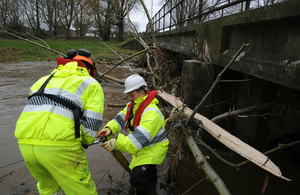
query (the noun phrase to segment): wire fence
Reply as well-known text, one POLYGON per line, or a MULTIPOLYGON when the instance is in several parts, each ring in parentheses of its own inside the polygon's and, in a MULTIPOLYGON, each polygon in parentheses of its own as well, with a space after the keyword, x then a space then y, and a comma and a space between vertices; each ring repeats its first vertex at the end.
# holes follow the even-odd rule
MULTIPOLYGON (((183 27, 197 23, 203 22, 222 17, 238 13, 243 12, 250 9, 254 9, 285 1, 289 0, 178 0, 180 1, 168 0, 162 7, 154 16, 152 19, 153 28, 155 33, 163 32, 183 27)), ((150 24, 148 23, 146 27, 146 34, 150 34, 151 32, 150 24)))

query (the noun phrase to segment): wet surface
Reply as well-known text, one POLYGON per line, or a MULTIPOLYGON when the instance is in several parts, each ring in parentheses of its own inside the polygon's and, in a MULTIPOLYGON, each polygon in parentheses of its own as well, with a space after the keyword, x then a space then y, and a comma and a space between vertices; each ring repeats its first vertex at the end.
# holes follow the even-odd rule
MULTIPOLYGON (((12 194, 37 194, 36 187, 36 182, 27 169, 19 150, 17 140, 14 135, 15 124, 27 101, 30 86, 39 78, 50 73, 56 66, 56 62, 22 62, 13 64, 5 63, 0 64, 1 69, 0 78, 0 103, 1 107, 0 112, 0 182, 1 195, 12 194)), ((92 177, 97 187, 99 194, 106 194, 109 188, 121 189, 120 194, 128 194, 129 188, 130 187, 128 174, 109 153, 98 144, 89 147, 86 152, 90 166, 92 177), (108 177, 111 176, 112 180, 108 177)), ((101 83, 105 96, 105 103, 104 120, 103 125, 107 123, 120 110, 124 107, 109 107, 108 104, 126 105, 127 101, 126 96, 123 94, 124 86, 116 83, 108 82, 101 83)), ((133 69, 128 66, 117 68, 108 74, 119 79, 124 79, 128 76, 138 71, 138 69, 133 69)), ((110 68, 110 66, 97 67, 100 72, 104 72, 110 68)), ((131 155, 123 153, 126 158, 130 161, 131 155)), ((156 194, 155 185, 151 194, 156 194)), ((164 165, 160 165, 158 169, 165 169, 164 165)), ((157 194, 165 194, 158 190, 157 194)), ((161 171, 160 173, 162 179, 164 177, 161 171)))
MULTIPOLYGON (((37 194, 36 187, 36 182, 29 173, 21 155, 14 134, 15 124, 26 103, 30 86, 39 78, 50 73, 56 66, 56 62, 22 62, 11 64, 0 64, 1 69, 0 76, 0 155, 0 194, 6 195, 13 194, 37 194)), ((300 192, 300 166, 284 151, 270 155, 270 159, 278 166, 285 177, 292 179, 292 182, 285 181, 270 174, 250 162, 237 170, 225 164, 205 150, 203 150, 204 155, 209 156, 209 163, 222 179, 232 195, 254 195, 261 194, 266 176, 268 174, 269 181, 266 190, 264 194, 271 195, 298 195, 300 192)), ((128 175, 115 159, 99 145, 90 146, 86 151, 90 166, 92 177, 97 187, 99 194, 106 194, 111 188, 121 190, 114 194, 129 194, 130 183, 128 175)), ((162 165, 158 165, 159 182, 151 187, 149 195, 179 194, 215 195, 219 194, 212 183, 204 178, 203 172, 196 170, 194 159, 191 155, 188 160, 182 162, 176 180, 177 192, 167 193, 165 189, 160 187, 160 183, 164 183, 169 165, 172 148, 170 148, 167 157, 162 165)), ((122 107, 113 107, 107 105, 114 104, 120 105, 128 103, 126 97, 123 93, 124 86, 116 83, 105 81, 101 83, 105 96, 104 124, 110 120, 122 107)), ((123 79, 139 70, 126 66, 115 69, 108 74, 119 79, 123 79)), ((227 149, 219 153, 228 160, 234 163, 239 163, 246 160, 227 149)), ((97 67, 100 72, 104 72, 110 68, 110 66, 97 67)), ((130 161, 131 157, 129 154, 123 153, 126 158, 130 161)))

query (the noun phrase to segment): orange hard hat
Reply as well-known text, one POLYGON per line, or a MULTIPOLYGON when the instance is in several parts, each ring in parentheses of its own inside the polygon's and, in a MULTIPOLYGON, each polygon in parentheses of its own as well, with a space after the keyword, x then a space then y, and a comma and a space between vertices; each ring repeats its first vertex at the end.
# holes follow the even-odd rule
POLYGON ((94 78, 95 78, 96 72, 96 70, 95 63, 89 58, 91 54, 90 53, 90 52, 85 49, 79 49, 78 55, 77 55, 72 59, 82 60, 86 66, 89 71, 90 75, 94 78))

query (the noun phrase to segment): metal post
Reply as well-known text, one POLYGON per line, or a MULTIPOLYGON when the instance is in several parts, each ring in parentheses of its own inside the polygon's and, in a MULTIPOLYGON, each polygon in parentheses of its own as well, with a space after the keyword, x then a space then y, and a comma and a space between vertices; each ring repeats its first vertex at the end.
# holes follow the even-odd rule
POLYGON ((163 11, 163 17, 164 15, 163 20, 163 31, 165 31, 165 15, 166 17, 165 12, 165 8, 166 6, 164 4, 163 11))
MULTIPOLYGON (((169 30, 171 30, 172 22, 171 24, 172 16, 172 11, 170 9, 170 23, 169 30)), ((170 1, 171 5, 170 3, 170 7, 172 10, 172 1, 170 1)))
POLYGON ((161 19, 160 12, 159 10, 158 17, 159 17, 158 22, 158 31, 159 33, 161 29, 160 26, 160 21, 161 19))

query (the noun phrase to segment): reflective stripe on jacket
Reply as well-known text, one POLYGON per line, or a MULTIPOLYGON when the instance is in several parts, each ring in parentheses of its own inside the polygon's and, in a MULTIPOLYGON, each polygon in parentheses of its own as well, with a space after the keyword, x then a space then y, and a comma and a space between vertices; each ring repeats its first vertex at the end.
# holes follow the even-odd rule
MULTIPOLYGON (((27 103, 16 124, 15 136, 20 144, 42 145, 57 146, 66 146, 80 144, 90 144, 94 142, 98 130, 102 124, 104 105, 104 96, 101 85, 93 78, 89 74, 85 68, 78 67, 76 62, 71 62, 61 66, 60 66, 52 72, 56 71, 55 75, 49 82, 44 91, 44 93, 58 96, 75 105, 81 108, 83 112, 80 123, 81 137, 76 139, 75 136, 74 115, 70 109, 60 104, 55 102, 44 96, 33 96, 27 103)), ((30 89, 30 95, 38 90, 49 76, 49 75, 38 80, 30 89)))
MULTIPOLYGON (((164 117, 161 112, 157 106, 158 101, 155 97, 150 104, 146 108, 142 114, 140 124, 134 131, 130 131, 128 136, 121 134, 118 135, 115 148, 131 154, 133 155, 132 161, 129 166, 131 170, 132 169, 137 166, 147 164, 162 164, 167 152, 169 142, 166 131, 164 127, 164 117)), ((128 104, 126 107, 113 118, 113 120, 109 121, 105 127, 108 127, 112 130, 113 134, 117 133, 122 130, 125 126, 125 118, 127 111, 128 104)), ((135 115, 138 108, 147 96, 139 98, 135 100, 135 104, 133 108, 133 115, 135 115)), ((131 120, 131 126, 134 120, 131 120)))

